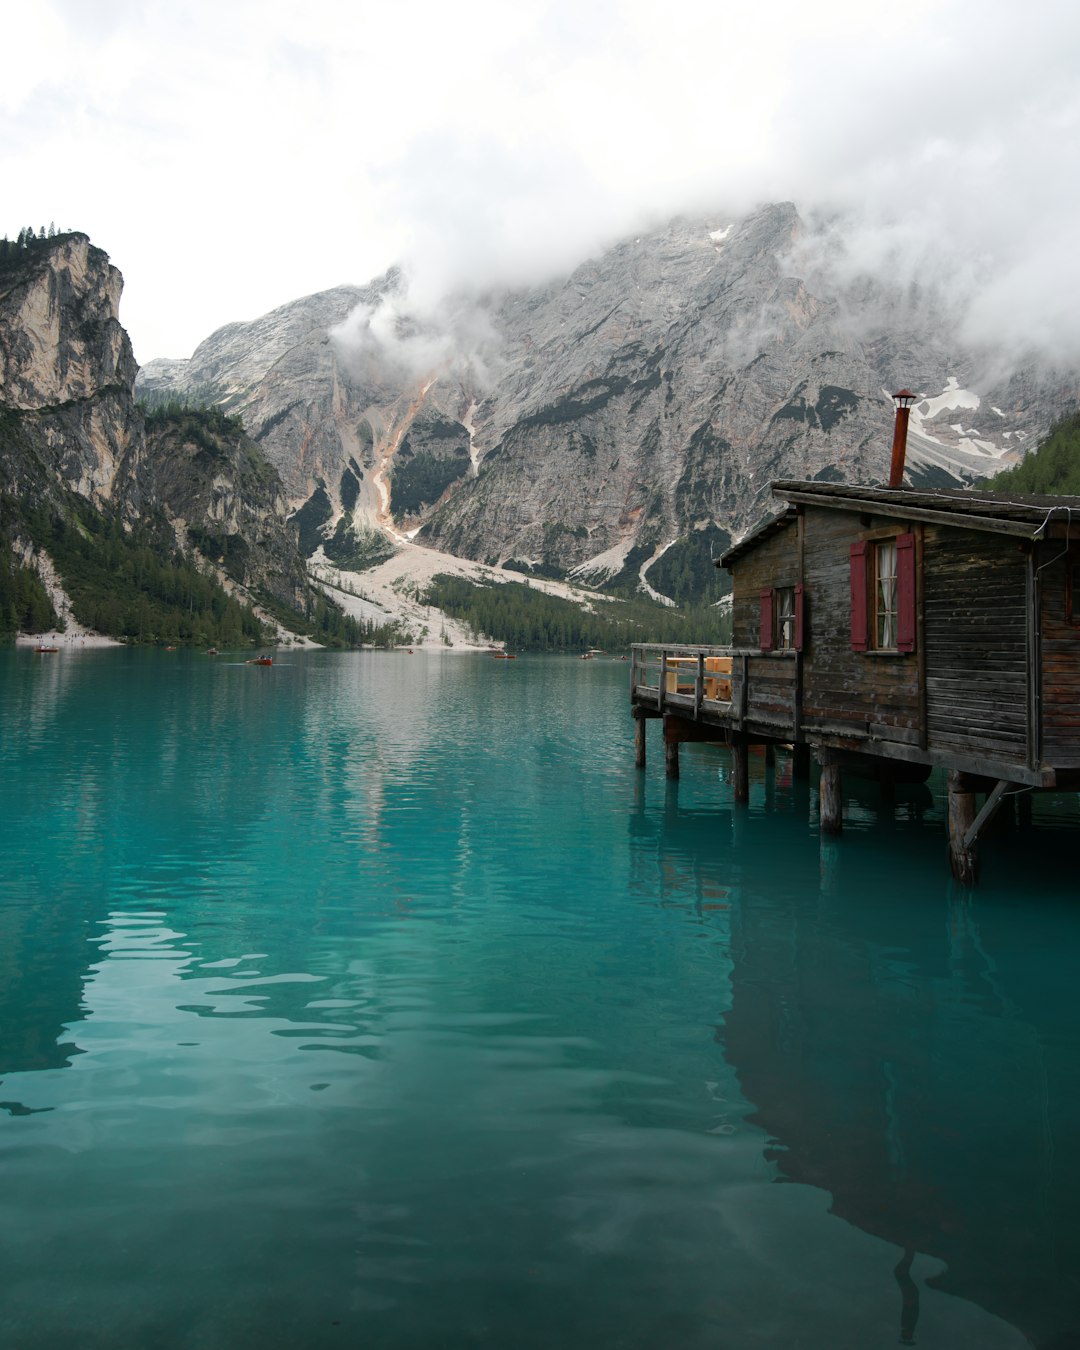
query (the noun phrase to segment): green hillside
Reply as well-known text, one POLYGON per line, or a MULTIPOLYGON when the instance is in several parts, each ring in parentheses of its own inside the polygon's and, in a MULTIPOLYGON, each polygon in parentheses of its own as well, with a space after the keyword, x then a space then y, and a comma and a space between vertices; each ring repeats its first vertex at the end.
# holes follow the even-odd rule
POLYGON ((982 485, 994 491, 1029 494, 1074 495, 1080 496, 1080 411, 1064 419, 1054 426, 1045 441, 1016 467, 1002 472, 986 480, 982 485))
POLYGON ((506 642, 511 648, 535 651, 583 651, 589 648, 624 649, 634 642, 729 643, 731 631, 730 613, 705 605, 673 609, 645 599, 599 599, 587 608, 568 599, 550 595, 523 583, 482 584, 447 574, 436 574, 423 600, 466 624, 478 639, 485 636, 506 642))

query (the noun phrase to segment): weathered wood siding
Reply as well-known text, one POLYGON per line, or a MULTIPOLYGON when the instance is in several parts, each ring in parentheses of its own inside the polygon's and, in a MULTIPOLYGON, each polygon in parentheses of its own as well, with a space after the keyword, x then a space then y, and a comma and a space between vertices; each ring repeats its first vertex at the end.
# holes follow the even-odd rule
POLYGON ((866 528, 854 513, 807 507, 804 518, 804 556, 807 638, 804 651, 804 683, 802 719, 804 731, 918 744, 919 684, 918 661, 914 654, 897 655, 852 651, 850 622, 851 588, 849 545, 870 530, 904 523, 875 517, 866 528))
POLYGON ((765 588, 794 587, 798 582, 798 528, 794 522, 775 535, 764 540, 736 562, 733 569, 733 647, 758 647, 760 633, 760 591, 765 588))
POLYGON ((1037 562, 1047 564, 1040 573, 1042 759, 1058 767, 1080 766, 1080 597, 1075 586, 1071 601, 1075 618, 1071 621, 1067 607, 1066 580, 1068 572, 1080 567, 1080 550, 1073 549, 1064 557, 1060 556, 1062 545, 1055 541, 1042 545, 1037 562))
POLYGON ((747 664, 748 687, 746 706, 747 722, 763 728, 773 728, 786 735, 793 735, 795 723, 796 663, 794 657, 774 655, 750 659, 747 664))
POLYGON ((924 629, 929 749, 1026 762, 1028 713, 1026 559, 1015 539, 947 526, 927 525, 924 534, 924 629))
POLYGON ((777 735, 785 727, 814 744, 889 753, 890 742, 899 757, 967 765, 969 772, 1039 774, 1042 767, 1080 768, 1080 545, 1060 558, 1061 541, 1046 541, 1038 554, 1040 611, 1036 625, 1030 612, 1033 585, 1031 543, 1017 534, 918 519, 803 503, 800 521, 763 538, 734 562, 733 641, 736 648, 758 649, 761 635, 762 591, 801 585, 806 608, 802 656, 781 668, 764 656, 749 658, 747 687, 738 704, 748 730, 777 735), (915 564, 913 588, 907 571, 906 594, 915 598, 914 616, 902 600, 904 641, 914 632, 915 650, 909 653, 855 650, 862 635, 852 631, 852 544, 871 545, 892 535, 908 535, 915 564), (1038 663, 1032 664, 1032 646, 1038 642, 1038 663))

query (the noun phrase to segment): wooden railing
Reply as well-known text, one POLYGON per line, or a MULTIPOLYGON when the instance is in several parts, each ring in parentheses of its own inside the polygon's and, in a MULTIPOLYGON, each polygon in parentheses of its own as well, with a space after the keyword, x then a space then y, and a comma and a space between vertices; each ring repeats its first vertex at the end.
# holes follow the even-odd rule
POLYGON ((646 709, 697 719, 719 720, 730 726, 741 726, 748 721, 797 734, 800 717, 800 688, 801 662, 796 651, 763 652, 756 648, 659 644, 633 644, 631 662, 631 702, 646 709))

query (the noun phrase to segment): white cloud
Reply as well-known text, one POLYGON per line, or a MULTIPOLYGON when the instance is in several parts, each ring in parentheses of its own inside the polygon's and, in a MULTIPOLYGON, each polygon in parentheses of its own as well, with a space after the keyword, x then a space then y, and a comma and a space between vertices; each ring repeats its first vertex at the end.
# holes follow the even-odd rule
POLYGON ((570 266, 607 241, 680 211, 735 212, 771 198, 858 216, 846 264, 878 262, 947 282, 978 330, 1080 349, 1080 321, 1063 301, 1080 279, 1068 238, 1080 194, 1077 147, 1080 16, 1063 0, 1044 0, 1020 13, 1002 0, 912 0, 901 13, 848 0, 764 0, 752 6, 649 0, 554 0, 369 3, 179 0, 165 7, 124 0, 38 0, 12 14, 21 57, 5 74, 0 149, 6 231, 50 221, 86 229, 126 274, 123 312, 139 357, 185 354, 215 326, 343 281, 362 282, 402 259, 418 296, 432 307, 448 288, 532 279, 570 266))

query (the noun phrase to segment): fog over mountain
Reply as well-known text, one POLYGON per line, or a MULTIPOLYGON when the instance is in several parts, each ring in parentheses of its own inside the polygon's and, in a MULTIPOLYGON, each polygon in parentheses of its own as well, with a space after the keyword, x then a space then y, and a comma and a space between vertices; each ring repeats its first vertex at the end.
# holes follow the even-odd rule
POLYGON ((7 15, 5 36, 13 53, 1 92, 0 156, 9 235, 31 220, 81 228, 106 245, 128 281, 122 316, 139 359, 186 356, 208 331, 343 283, 361 284, 395 264, 403 267, 413 311, 428 311, 452 294, 532 287, 563 276, 623 238, 653 231, 675 216, 744 215, 767 201, 796 200, 804 218, 842 217, 845 254, 825 258, 842 272, 945 287, 965 309, 965 341, 1009 344, 1021 358, 1035 346, 1071 360, 1080 348, 1080 323, 1069 301, 1080 278, 1072 237, 1080 190, 1077 156, 1080 14, 1064 0, 1045 0, 1021 11, 1001 0, 914 0, 896 14, 849 0, 765 0, 752 6, 625 0, 536 0, 510 9, 491 0, 463 0, 458 6, 309 3, 300 10, 280 0, 139 7, 113 0, 41 0, 7 15), (137 190, 118 192, 103 164, 114 165, 137 190))
POLYGON ((206 397, 237 413, 278 471, 305 530, 305 545, 346 564, 362 555, 364 538, 379 532, 536 575, 689 593, 703 587, 711 558, 771 508, 769 481, 782 476, 881 482, 888 470, 893 390, 906 384, 924 396, 913 412, 908 481, 955 484, 978 480, 1019 457, 1078 396, 1076 371, 997 342, 969 340, 964 296, 942 281, 868 274, 851 260, 857 249, 837 216, 805 220, 791 203, 777 203, 740 216, 685 217, 623 240, 553 282, 448 296, 420 305, 405 273, 394 269, 362 288, 339 288, 291 303, 251 323, 233 323, 206 338, 188 362, 149 362, 138 382, 147 396, 206 397))

